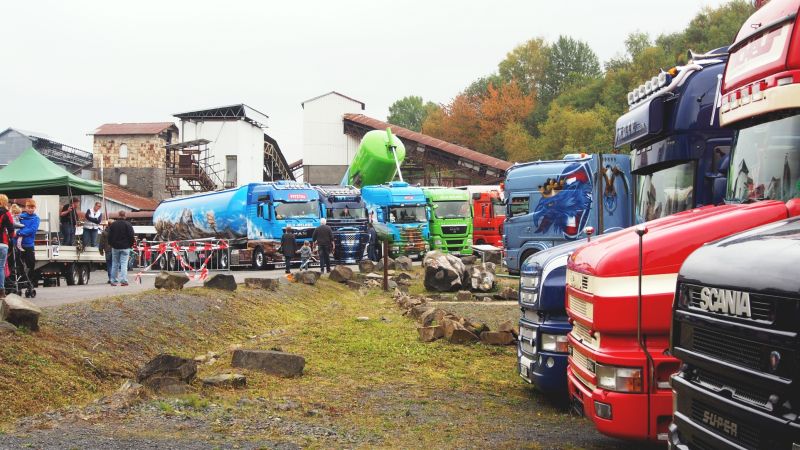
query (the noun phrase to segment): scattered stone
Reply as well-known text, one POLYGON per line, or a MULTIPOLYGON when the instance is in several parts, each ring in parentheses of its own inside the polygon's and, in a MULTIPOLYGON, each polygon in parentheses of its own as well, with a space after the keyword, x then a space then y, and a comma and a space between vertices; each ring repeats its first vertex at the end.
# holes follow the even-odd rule
POLYGON ((489 345, 497 345, 501 346, 506 345, 510 345, 516 342, 516 340, 512 334, 512 333, 504 331, 485 331, 480 334, 480 339, 482 343, 489 345))
POLYGON ((492 262, 486 262, 481 265, 487 269, 488 270, 492 272, 494 274, 496 274, 496 270, 497 264, 496 264, 492 262))
POLYGON ((445 254, 439 251, 431 251, 426 254, 422 264, 425 269, 424 285, 427 290, 444 292, 449 291, 456 291, 462 288, 465 278, 467 280, 466 267, 462 261, 457 257, 451 254, 445 254))
POLYGON ((201 363, 206 362, 208 358, 207 355, 199 355, 194 357, 194 361, 197 363, 201 363))
POLYGON ((369 317, 363 316, 359 316, 361 317, 357 317, 356 320, 359 321, 364 322, 369 321, 369 317))
POLYGON ((463 290, 458 292, 456 295, 456 300, 461 301, 470 301, 474 300, 474 297, 470 291, 467 291, 463 290))
POLYGON ((373 261, 369 260, 362 260, 358 262, 359 270, 360 273, 369 273, 374 271, 375 269, 375 264, 373 261))
POLYGON ((394 282, 395 281, 399 283, 397 284, 410 284, 413 278, 410 274, 403 272, 402 272, 393 277, 394 282))
POLYGON ((489 251, 483 252, 483 262, 488 263, 492 263, 498 265, 502 264, 502 250, 499 249, 495 251, 489 251))
POLYGON ((408 311, 408 315, 414 319, 419 320, 425 315, 435 310, 437 308, 430 307, 426 305, 422 304, 423 305, 414 306, 408 311))
POLYGON ((274 291, 278 289, 279 285, 279 280, 270 278, 245 278, 244 283, 247 288, 256 289, 262 289, 274 291))
POLYGON ((240 349, 233 352, 232 363, 233 367, 257 370, 270 374, 285 377, 292 377, 302 375, 305 364, 305 359, 301 356, 278 351, 264 350, 246 350, 240 349))
POLYGON ((489 327, 485 323, 473 321, 464 317, 461 321, 462 325, 468 330, 478 336, 483 332, 490 331, 489 327))
POLYGON ((429 308, 418 319, 421 324, 425 327, 431 326, 435 322, 440 322, 444 317, 446 313, 445 311, 438 308, 429 308))
POLYGON ((345 283, 349 288, 354 290, 358 290, 365 287, 366 286, 362 283, 358 282, 358 281, 349 280, 345 283))
POLYGON ((498 331, 503 332, 507 332, 511 333, 516 339, 519 335, 519 334, 515 326, 512 321, 508 320, 498 325, 498 331))
POLYGON ((112 409, 115 410, 123 408, 127 408, 137 403, 146 396, 144 386, 130 380, 126 380, 118 389, 116 392, 109 396, 103 398, 98 402, 107 405, 112 409))
POLYGON ((466 265, 473 265, 476 263, 477 257, 474 255, 469 255, 467 256, 463 256, 461 257, 461 261, 466 265))
POLYGON ((228 373, 226 374, 221 374, 208 377, 201 379, 203 386, 212 387, 228 387, 236 389, 246 387, 246 378, 244 375, 236 373, 232 374, 228 373))
POLYGON ((137 381, 142 384, 158 392, 171 393, 169 394, 181 393, 180 385, 186 385, 192 381, 195 377, 197 372, 197 363, 193 360, 172 355, 166 354, 160 354, 149 362, 137 372, 137 381))
POLYGON ((349 267, 342 265, 337 265, 330 271, 329 278, 333 281, 344 283, 349 280, 353 279, 353 271, 349 267))
MULTIPOLYGON (((392 291, 398 288, 398 283, 392 280, 387 280, 387 284, 388 290, 392 291)), ((403 286, 406 287, 407 289, 407 286, 403 286)))
POLYGON ((207 288, 217 289, 229 291, 234 291, 237 289, 237 285, 235 279, 233 275, 227 274, 217 273, 206 279, 203 284, 204 287, 207 288))
POLYGON ((368 280, 375 280, 382 281, 383 279, 383 275, 381 274, 374 273, 370 273, 365 276, 365 278, 368 280))
POLYGON ((455 344, 467 344, 476 342, 480 341, 477 335, 470 331, 462 328, 463 329, 455 329, 451 335, 448 339, 448 342, 455 344))
POLYGON ((436 326, 430 326, 420 327, 417 329, 419 336, 420 341, 425 342, 432 342, 436 340, 440 339, 444 337, 444 327, 440 325, 436 326))
POLYGON ((173 273, 162 271, 155 279, 154 286, 156 289, 177 290, 181 290, 183 287, 189 280, 188 276, 182 273, 173 273))
POLYGON ((495 274, 483 265, 479 265, 477 266, 472 266, 469 270, 469 274, 471 289, 474 291, 487 292, 492 290, 495 286, 495 274))
POLYGON ((6 321, 17 327, 24 327, 32 331, 39 331, 38 320, 42 310, 37 306, 28 300, 14 294, 8 294, 0 303, 0 321, 6 321))
POLYGON ((298 281, 308 285, 315 285, 322 273, 318 272, 309 270, 307 271, 303 271, 296 275, 296 278, 298 281))
POLYGON ((409 271, 413 270, 413 261, 407 256, 403 255, 395 259, 396 269, 405 271, 409 271))
POLYGON ((288 411, 297 409, 301 406, 299 402, 292 400, 287 400, 275 406, 276 409, 280 411, 288 411))
MULTIPOLYGON (((381 258, 375 265, 375 271, 382 272, 384 269, 384 265, 383 258, 381 258)), ((387 266, 388 270, 396 270, 396 263, 394 259, 390 258, 387 259, 388 263, 387 266)))
POLYGON ((17 327, 10 323, 6 321, 0 321, 0 335, 10 334, 15 332, 17 328, 17 327))
POLYGON ((501 290, 500 295, 502 299, 509 300, 517 300, 518 298, 518 291, 512 287, 511 286, 507 286, 501 290))

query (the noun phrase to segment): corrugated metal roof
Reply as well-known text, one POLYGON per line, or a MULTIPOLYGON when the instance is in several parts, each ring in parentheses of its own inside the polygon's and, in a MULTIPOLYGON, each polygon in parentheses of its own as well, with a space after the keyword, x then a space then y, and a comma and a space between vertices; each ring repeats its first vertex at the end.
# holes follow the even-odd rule
POLYGON ((365 108, 365 103, 363 102, 335 91, 330 91, 330 92, 323 94, 301 102, 301 106, 303 109, 305 104, 327 96, 334 94, 344 98, 360 104, 363 111, 365 108))
POLYGON ((426 147, 434 148, 439 150, 459 157, 471 161, 504 171, 511 167, 512 163, 454 144, 417 132, 368 117, 362 114, 345 114, 343 119, 374 129, 385 130, 388 126, 394 134, 402 138, 414 141, 424 145, 426 147))
POLYGON ((107 198, 126 206, 139 210, 155 210, 159 202, 151 198, 147 198, 136 194, 117 185, 106 182, 104 185, 104 193, 107 198))
POLYGON ((177 126, 171 122, 157 122, 155 123, 115 123, 103 124, 90 134, 95 135, 153 135, 158 134, 171 127, 178 131, 177 126))
POLYGON ((245 104, 240 104, 210 108, 187 112, 174 114, 174 116, 183 120, 197 120, 201 121, 208 120, 218 120, 241 119, 261 128, 267 128, 267 122, 269 116, 245 104))

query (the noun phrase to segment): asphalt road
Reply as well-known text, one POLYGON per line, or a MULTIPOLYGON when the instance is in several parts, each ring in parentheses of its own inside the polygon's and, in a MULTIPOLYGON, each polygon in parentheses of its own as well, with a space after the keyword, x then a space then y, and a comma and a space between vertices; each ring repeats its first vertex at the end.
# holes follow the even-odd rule
MULTIPOLYGON (((78 285, 68 286, 61 279, 61 286, 53 287, 36 287, 37 296, 29 300, 41 307, 49 307, 72 303, 77 303, 115 295, 140 292, 154 288, 155 276, 160 272, 147 272, 142 274, 141 283, 134 281, 137 270, 129 271, 128 275, 130 286, 111 286, 107 283, 108 279, 105 270, 93 270, 90 275, 89 284, 80 286, 78 285)), ((232 273, 238 283, 243 283, 245 278, 280 278, 285 276, 284 269, 280 269, 256 271, 250 270, 237 270, 223 273, 232 273)), ((189 287, 202 286, 202 281, 191 280, 184 286, 189 287)), ((357 272, 358 266, 349 266, 357 272)), ((297 273, 297 269, 293 267, 292 272, 297 273)), ((211 272, 209 276, 215 272, 211 272)))

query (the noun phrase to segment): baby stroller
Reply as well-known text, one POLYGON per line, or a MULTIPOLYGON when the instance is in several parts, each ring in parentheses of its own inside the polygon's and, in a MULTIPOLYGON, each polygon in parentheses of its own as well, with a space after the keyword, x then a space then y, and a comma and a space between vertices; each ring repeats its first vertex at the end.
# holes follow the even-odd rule
POLYGON ((24 263, 21 252, 15 245, 12 245, 10 250, 9 265, 10 273, 5 282, 5 289, 7 293, 12 293, 18 295, 23 295, 23 289, 25 298, 32 298, 36 297, 36 291, 35 286, 29 277, 29 270, 24 263))

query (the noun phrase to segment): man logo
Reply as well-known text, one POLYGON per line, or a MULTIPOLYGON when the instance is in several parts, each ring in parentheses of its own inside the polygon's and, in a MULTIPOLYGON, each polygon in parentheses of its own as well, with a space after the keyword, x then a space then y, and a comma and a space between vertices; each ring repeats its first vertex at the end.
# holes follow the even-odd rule
POLYGON ((737 291, 703 287, 700 293, 700 303, 699 308, 707 311, 745 317, 752 318, 749 293, 737 291))
POLYGON ((711 412, 704 410, 702 422, 707 424, 722 431, 727 434, 733 437, 737 437, 738 433, 738 428, 737 424, 731 421, 711 412))

